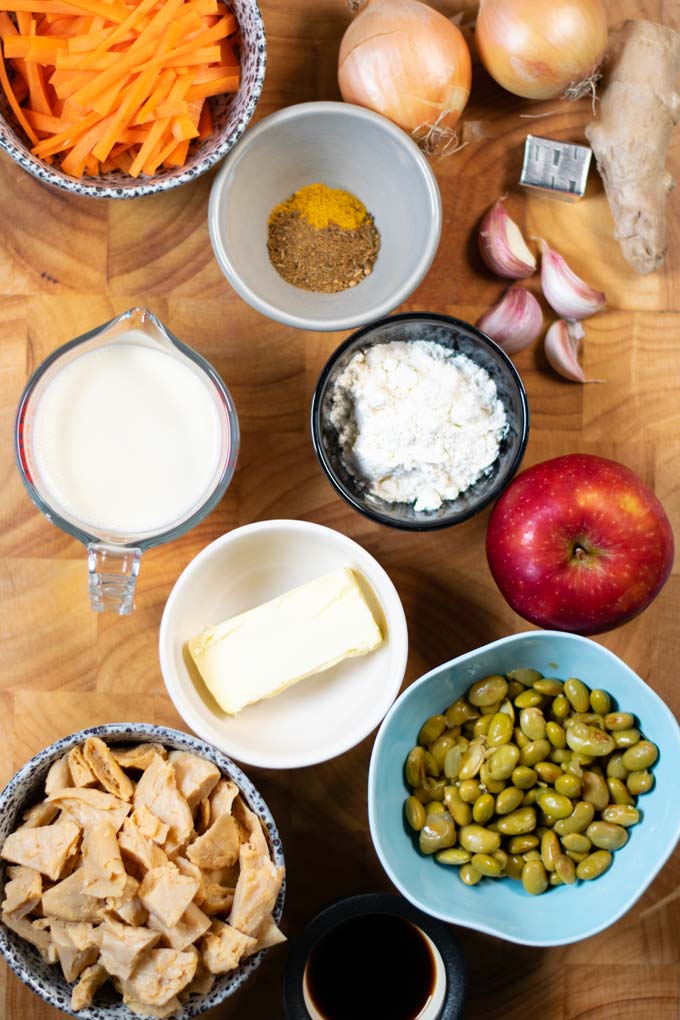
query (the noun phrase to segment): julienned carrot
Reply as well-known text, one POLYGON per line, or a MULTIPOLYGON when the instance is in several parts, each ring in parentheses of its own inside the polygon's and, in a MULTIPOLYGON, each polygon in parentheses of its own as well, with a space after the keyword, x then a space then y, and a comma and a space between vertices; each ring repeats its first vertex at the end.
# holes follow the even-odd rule
POLYGON ((181 167, 186 160, 192 139, 209 137, 213 128, 207 97, 238 89, 240 82, 233 15, 221 0, 0 0, 0 82, 18 126, 31 142, 33 154, 49 162, 58 157, 65 172, 74 176, 121 172, 135 176, 156 173, 160 167, 181 167))

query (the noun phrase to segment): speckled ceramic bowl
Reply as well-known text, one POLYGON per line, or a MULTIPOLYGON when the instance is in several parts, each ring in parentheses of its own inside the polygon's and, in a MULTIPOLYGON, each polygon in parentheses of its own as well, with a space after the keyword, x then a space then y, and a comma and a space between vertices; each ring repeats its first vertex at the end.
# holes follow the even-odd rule
MULTIPOLYGON (((163 744, 166 748, 196 753, 213 762, 223 774, 237 784, 250 808, 258 814, 266 829, 274 863, 279 866, 284 864, 282 844, 273 818, 265 802, 250 780, 228 757, 210 745, 191 735, 164 727, 141 723, 103 725, 84 730, 65 737, 43 750, 19 770, 0 794, 0 846, 19 823, 23 811, 40 799, 46 774, 53 762, 89 736, 97 736, 109 744, 124 744, 153 741, 163 744)), ((96 995, 93 1005, 74 1014, 70 1008, 71 986, 65 981, 60 966, 45 963, 36 950, 0 923, 0 951, 16 975, 50 1005, 81 1020, 133 1020, 133 1015, 116 994, 111 984, 107 983, 96 995)), ((188 1020, 219 1004, 244 984, 257 968, 264 954, 260 952, 247 960, 234 971, 219 976, 209 994, 192 996, 185 1004, 181 1012, 173 1015, 178 1020, 188 1020)), ((274 910, 275 921, 280 921, 285 895, 285 879, 274 910)), ((0 875, 0 900, 5 881, 4 866, 0 875)))
POLYGON ((214 131, 210 138, 193 143, 186 164, 180 168, 163 170, 148 178, 142 177, 136 179, 117 171, 94 178, 75 178, 31 154, 25 135, 17 126, 3 92, 0 88, 0 146, 25 170, 41 181, 73 194, 103 198, 131 198, 172 189, 197 178, 222 159, 241 137, 252 117, 263 87, 266 64, 266 44, 264 27, 257 0, 227 0, 237 19, 241 36, 241 86, 236 96, 216 97, 210 100, 214 131))

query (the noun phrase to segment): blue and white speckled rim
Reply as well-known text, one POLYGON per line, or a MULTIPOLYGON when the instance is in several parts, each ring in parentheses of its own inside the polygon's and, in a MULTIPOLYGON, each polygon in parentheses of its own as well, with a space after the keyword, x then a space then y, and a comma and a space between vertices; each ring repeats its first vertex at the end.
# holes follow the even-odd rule
MULTIPOLYGON (((0 845, 16 825, 20 814, 32 801, 40 798, 41 786, 52 763, 89 736, 97 736, 109 743, 159 742, 172 749, 196 753, 213 762, 222 773, 237 784, 249 806, 261 819, 266 829, 274 863, 278 866, 284 865, 284 856, 280 837, 272 815, 266 803, 250 780, 228 757, 211 745, 189 734, 161 726, 141 723, 103 725, 82 730, 61 739, 40 752, 18 771, 0 794, 0 845)), ((108 984, 96 997, 95 1004, 76 1013, 71 1010, 70 1002, 72 986, 66 982, 59 966, 46 963, 34 948, 0 924, 0 951, 15 974, 48 1004, 82 1020, 132 1020, 133 1015, 108 984)), ((257 968, 264 955, 264 950, 249 958, 234 971, 219 976, 209 993, 193 997, 186 1002, 181 1011, 173 1015, 173 1020, 189 1020, 218 1005, 245 983, 257 968)), ((285 878, 273 912, 277 924, 281 918, 285 896, 285 878)), ((4 875, 0 883, 0 899, 4 883, 4 875)))
POLYGON ((27 172, 42 182, 73 194, 98 198, 132 198, 170 190, 199 177, 224 157, 241 137, 253 115, 263 87, 266 67, 266 41, 263 20, 256 0, 227 0, 237 19, 241 35, 242 77, 240 88, 236 96, 214 97, 211 107, 214 129, 212 137, 192 145, 188 162, 181 168, 163 171, 147 179, 136 179, 117 171, 93 179, 73 177, 33 155, 10 120, 8 104, 0 91, 0 147, 27 172))

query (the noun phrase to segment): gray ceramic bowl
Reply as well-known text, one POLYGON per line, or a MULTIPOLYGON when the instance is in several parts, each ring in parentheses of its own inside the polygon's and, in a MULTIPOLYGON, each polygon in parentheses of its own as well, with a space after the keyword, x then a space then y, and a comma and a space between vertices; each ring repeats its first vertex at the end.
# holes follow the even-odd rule
POLYGON ((43 182, 74 194, 102 198, 131 198, 172 189, 197 178, 224 157, 240 138, 252 117, 263 87, 266 64, 266 45, 263 21, 256 0, 226 0, 238 20, 241 37, 241 87, 235 96, 216 97, 210 100, 214 131, 210 138, 192 143, 187 161, 183 167, 163 170, 150 177, 133 178, 118 171, 92 178, 75 178, 33 155, 22 130, 18 127, 0 88, 0 147, 25 170, 43 182))
MULTIPOLYGON (((98 736, 108 744, 127 744, 148 741, 159 742, 168 748, 196 753, 213 762, 223 774, 237 784, 250 808, 260 817, 267 832, 274 863, 278 866, 284 864, 283 848, 275 822, 265 802, 250 780, 228 757, 210 745, 189 734, 164 727, 141 723, 103 725, 80 731, 59 740, 39 753, 19 770, 0 794, 0 846, 20 821, 22 812, 40 799, 46 774, 53 762, 89 736, 98 736)), ((97 994, 93 1005, 74 1014, 70 1008, 71 986, 65 981, 60 966, 47 964, 35 949, 0 923, 0 951, 15 974, 45 1001, 55 1008, 84 1020, 133 1020, 133 1016, 108 982, 97 994)), ((257 968, 265 953, 261 952, 247 960, 234 971, 219 976, 208 995, 196 995, 186 1002, 181 1012, 173 1015, 178 1020, 188 1020, 216 1006, 241 987, 257 968)), ((275 921, 280 921, 285 895, 285 879, 274 910, 275 921)), ((0 900, 4 888, 5 876, 3 867, 0 879, 0 900)))
POLYGON ((226 278, 247 303, 268 317, 300 329, 328 331, 352 328, 387 314, 405 300, 425 277, 437 250, 441 228, 441 201, 436 179, 425 157, 408 135, 386 119, 366 109, 340 102, 315 102, 289 107, 261 120, 230 155, 213 184, 209 210, 209 229, 215 256, 226 278), (355 287, 333 295, 300 290, 282 279, 272 265, 267 252, 268 219, 272 208, 303 186, 317 182, 350 191, 362 201, 373 216, 381 237, 381 249, 372 274, 355 287))
POLYGON ((337 348, 324 367, 314 393, 311 411, 312 442, 318 459, 332 486, 354 509, 380 524, 412 531, 434 530, 458 524, 477 514, 501 494, 519 467, 528 440, 529 412, 527 397, 521 378, 510 359, 496 343, 475 327, 461 320, 433 313, 406 313, 390 317, 359 330, 337 348), (446 501, 435 511, 416 511, 411 504, 386 501, 371 494, 365 485, 350 472, 340 449, 337 432, 329 420, 336 380, 356 353, 374 345, 397 341, 419 341, 433 341, 468 357, 485 369, 496 384, 498 396, 504 404, 509 427, 501 443, 499 455, 489 471, 455 500, 446 501))

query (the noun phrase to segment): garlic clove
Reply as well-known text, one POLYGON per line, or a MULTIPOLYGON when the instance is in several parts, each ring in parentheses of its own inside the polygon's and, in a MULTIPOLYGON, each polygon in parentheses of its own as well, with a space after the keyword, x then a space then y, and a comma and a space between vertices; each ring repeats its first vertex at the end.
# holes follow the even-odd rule
POLYGON ((605 381, 600 379, 594 380, 586 379, 582 368, 578 361, 578 357, 581 349, 585 331, 580 322, 561 319, 552 324, 548 329, 544 342, 544 348, 547 361, 554 370, 564 378, 570 381, 584 383, 600 383, 605 381))
POLYGON ((482 221, 479 231, 478 240, 481 257, 490 270, 503 278, 518 279, 531 276, 536 271, 536 259, 529 249, 519 228, 506 211, 501 197, 489 210, 482 221))
POLYGON ((560 317, 571 320, 580 320, 594 314, 602 309, 605 303, 605 294, 590 287, 570 269, 563 257, 549 247, 541 238, 540 243, 542 252, 541 269, 541 282, 543 293, 547 301, 560 317))
POLYGON ((492 308, 479 319, 477 326, 490 337, 508 354, 518 353, 537 339, 542 327, 542 314, 540 306, 535 296, 524 288, 519 286, 511 286, 492 308))

